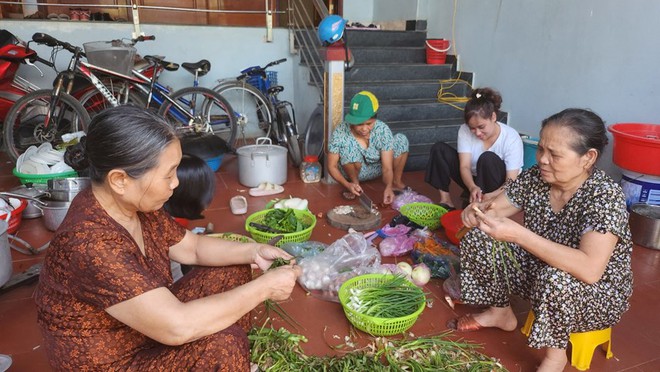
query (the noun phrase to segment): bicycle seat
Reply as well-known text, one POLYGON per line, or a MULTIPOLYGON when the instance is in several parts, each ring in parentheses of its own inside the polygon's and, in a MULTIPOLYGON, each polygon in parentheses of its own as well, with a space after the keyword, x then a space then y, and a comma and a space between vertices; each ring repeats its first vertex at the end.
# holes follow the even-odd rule
POLYGON ((161 57, 159 56, 147 55, 143 57, 144 59, 150 62, 161 66, 166 70, 170 71, 174 71, 178 70, 179 66, 177 63, 166 61, 161 57))
POLYGON ((210 61, 206 60, 207 59, 203 59, 199 61, 194 63, 190 62, 185 62, 181 64, 183 68, 192 74, 197 73, 198 76, 204 76, 210 71, 211 65, 210 61))
POLYGON ((271 94, 277 94, 283 91, 284 89, 284 87, 279 85, 268 88, 268 93, 271 94))

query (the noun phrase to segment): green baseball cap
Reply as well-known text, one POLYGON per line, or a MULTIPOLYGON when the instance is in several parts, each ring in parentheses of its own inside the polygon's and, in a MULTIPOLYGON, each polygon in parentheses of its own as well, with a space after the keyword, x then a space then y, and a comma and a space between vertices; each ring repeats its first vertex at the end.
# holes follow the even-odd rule
POLYGON ((374 94, 368 91, 361 91, 354 96, 351 100, 349 108, 349 112, 344 119, 351 125, 360 125, 374 116, 378 110, 379 104, 377 99, 374 94))

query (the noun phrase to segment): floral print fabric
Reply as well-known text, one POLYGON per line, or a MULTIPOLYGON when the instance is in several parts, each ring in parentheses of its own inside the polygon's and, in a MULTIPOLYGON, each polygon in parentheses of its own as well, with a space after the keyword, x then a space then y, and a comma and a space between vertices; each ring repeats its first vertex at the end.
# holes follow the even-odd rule
POLYGON ((167 287, 182 301, 218 292, 250 280, 249 265, 240 276, 235 274, 236 268, 214 268, 209 275, 208 270, 195 270, 173 285, 168 250, 183 238, 186 230, 180 226, 165 212, 138 213, 143 231, 145 255, 141 251, 128 232, 108 215, 96 200, 90 188, 80 193, 74 200, 65 219, 53 238, 44 262, 36 295, 38 322, 45 340, 44 345, 51 365, 57 370, 103 370, 146 369, 163 363, 160 368, 187 369, 204 361, 195 360, 206 349, 215 346, 225 338, 231 339, 226 356, 215 350, 213 359, 228 356, 238 350, 245 354, 240 364, 244 366, 249 350, 238 341, 246 336, 239 326, 225 330, 228 336, 216 334, 176 348, 159 344, 110 316, 104 309, 159 287, 167 287), (170 361, 166 356, 179 350, 186 351, 170 361), (231 275, 231 280, 220 278, 231 275))
MULTIPOLYGON (((360 173, 358 177, 360 181, 364 181, 374 179, 382 175, 381 152, 386 151, 393 150, 394 158, 398 157, 402 154, 408 152, 409 146, 408 139, 402 134, 393 135, 389 127, 383 121, 377 120, 370 135, 369 145, 366 149, 361 146, 350 131, 350 124, 344 122, 337 127, 333 133, 331 140, 328 146, 329 152, 339 154, 340 158, 339 163, 342 165, 358 162, 362 163, 360 173)), ((343 168, 340 168, 343 174, 343 168)))
POLYGON ((631 262, 632 246, 624 195, 619 186, 601 170, 596 169, 561 210, 556 213, 551 209, 549 195, 550 185, 542 181, 538 167, 534 166, 519 177, 507 188, 506 194, 512 204, 524 211, 524 225, 538 235, 557 243, 578 249, 582 235, 590 231, 603 233, 610 232, 619 238, 612 255, 600 280, 593 284, 588 284, 563 271, 548 265, 515 244, 508 244, 521 268, 517 268, 508 254, 500 254, 498 245, 484 233, 475 228, 461 240, 461 290, 463 301, 472 304, 504 307, 509 304, 509 293, 517 294, 530 301, 536 318, 528 342, 530 346, 538 348, 545 347, 566 348, 570 333, 604 329, 617 323, 622 315, 629 307, 629 298, 632 293, 632 277, 631 262))

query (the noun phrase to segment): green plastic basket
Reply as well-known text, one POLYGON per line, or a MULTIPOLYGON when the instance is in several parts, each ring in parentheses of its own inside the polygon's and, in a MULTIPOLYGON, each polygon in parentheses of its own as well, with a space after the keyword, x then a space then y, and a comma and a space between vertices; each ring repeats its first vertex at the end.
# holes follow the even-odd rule
POLYGON ((310 226, 300 232, 282 234, 265 232, 249 225, 252 222, 263 224, 264 219, 266 214, 273 209, 266 209, 252 214, 246 220, 245 229, 252 237, 256 241, 260 243, 265 243, 277 236, 282 235, 283 237, 276 245, 278 247, 287 242, 303 242, 309 240, 309 239, 316 224, 316 217, 310 212, 306 210, 294 210, 295 216, 304 223, 310 226))
POLYGON ((403 205, 400 209, 400 213, 411 221, 416 223, 419 225, 427 227, 431 230, 439 229, 440 225, 440 217, 448 212, 446 209, 438 205, 429 203, 416 202, 403 205))
MULTIPOLYGON (((361 330, 374 336, 388 336, 402 333, 412 327, 425 307, 426 301, 420 301, 419 308, 413 313, 404 317, 394 318, 382 318, 374 317, 362 314, 347 306, 350 296, 351 289, 360 289, 369 287, 386 281, 391 279, 394 275, 380 274, 367 274, 354 277, 343 283, 338 292, 338 297, 347 318, 353 326, 361 330)), ((413 283, 406 282, 412 289, 418 289, 413 283)))
POLYGON ((22 184, 30 183, 37 184, 47 184, 48 180, 54 179, 74 177, 77 177, 78 175, 76 171, 71 171, 59 173, 39 174, 27 174, 19 172, 14 168, 12 172, 19 179, 22 184))

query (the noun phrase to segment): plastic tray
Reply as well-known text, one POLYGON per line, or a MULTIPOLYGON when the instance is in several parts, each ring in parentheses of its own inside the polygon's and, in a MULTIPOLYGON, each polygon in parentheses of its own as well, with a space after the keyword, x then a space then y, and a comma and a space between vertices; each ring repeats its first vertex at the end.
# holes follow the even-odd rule
POLYGON ((20 182, 23 184, 31 183, 36 184, 47 184, 48 180, 62 178, 77 177, 78 175, 76 171, 72 171, 59 173, 41 174, 27 174, 19 172, 14 168, 12 172, 15 176, 19 178, 20 182))

